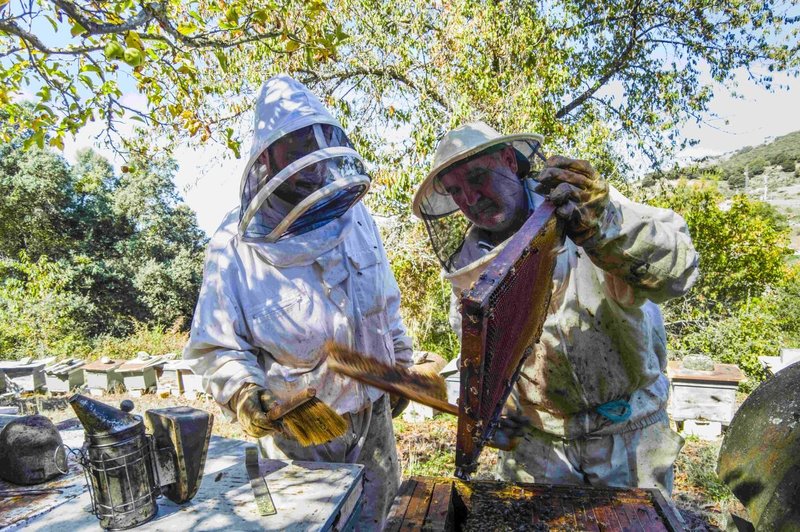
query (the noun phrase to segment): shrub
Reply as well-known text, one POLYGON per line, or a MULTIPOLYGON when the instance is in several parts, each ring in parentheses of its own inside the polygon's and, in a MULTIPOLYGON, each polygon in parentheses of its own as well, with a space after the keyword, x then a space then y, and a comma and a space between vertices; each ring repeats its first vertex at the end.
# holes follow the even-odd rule
POLYGON ((125 337, 103 336, 99 337, 95 340, 94 347, 91 354, 94 359, 106 356, 112 359, 127 359, 135 357, 140 350, 153 355, 159 355, 169 353, 176 353, 180 355, 189 338, 188 333, 181 330, 182 324, 179 320, 168 329, 159 326, 150 325, 138 322, 134 322, 133 333, 125 337))
POLYGON ((83 356, 88 352, 90 343, 85 324, 85 315, 92 310, 90 301, 84 296, 69 292, 65 288, 66 280, 62 266, 43 256, 35 262, 30 261, 26 253, 22 251, 19 260, 7 259, 0 260, 0 342, 0 350, 5 358, 17 359, 29 356, 38 358, 55 355, 60 357, 83 356))
POLYGON ((427 235, 422 224, 402 215, 386 219, 381 228, 384 244, 396 279, 400 288, 403 319, 414 342, 415 349, 435 352, 449 361, 459 353, 460 345, 457 337, 451 328, 448 320, 451 288, 450 283, 442 278, 440 266, 431 251, 427 235))
POLYGON ((750 177, 758 176, 764 173, 766 165, 766 161, 760 158, 757 158, 750 162, 746 167, 750 177))

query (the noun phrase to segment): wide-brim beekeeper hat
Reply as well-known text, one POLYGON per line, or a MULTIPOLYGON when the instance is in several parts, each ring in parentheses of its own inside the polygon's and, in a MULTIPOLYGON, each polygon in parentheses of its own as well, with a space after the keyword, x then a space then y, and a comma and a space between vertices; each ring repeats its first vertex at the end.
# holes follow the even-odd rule
POLYGON ((482 121, 467 123, 450 131, 441 139, 435 151, 431 170, 416 191, 412 204, 412 212, 425 222, 435 251, 446 270, 450 270, 452 254, 457 251, 470 224, 462 214, 459 220, 444 221, 461 212, 456 203, 440 184, 440 177, 453 168, 481 156, 510 146, 514 147, 518 165, 517 175, 521 178, 528 177, 537 166, 535 162, 537 157, 541 157, 539 150, 544 138, 541 134, 527 132, 503 135, 482 121))

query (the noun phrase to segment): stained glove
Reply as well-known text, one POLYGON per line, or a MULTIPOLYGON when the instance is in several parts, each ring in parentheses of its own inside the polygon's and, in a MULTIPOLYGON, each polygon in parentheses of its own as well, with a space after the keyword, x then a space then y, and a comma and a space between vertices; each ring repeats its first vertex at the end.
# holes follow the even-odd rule
POLYGON ((565 229, 568 237, 578 245, 582 245, 597 235, 604 217, 609 198, 609 188, 607 183, 587 161, 571 159, 560 156, 552 156, 547 159, 546 167, 536 179, 539 183, 534 191, 548 198, 557 207, 556 214, 565 221, 565 229))
POLYGON ((261 387, 252 383, 246 383, 236 392, 228 403, 228 407, 236 413, 238 421, 245 433, 253 437, 258 438, 276 432, 282 432, 280 422, 273 422, 269 420, 261 405, 260 395, 265 390, 261 387))

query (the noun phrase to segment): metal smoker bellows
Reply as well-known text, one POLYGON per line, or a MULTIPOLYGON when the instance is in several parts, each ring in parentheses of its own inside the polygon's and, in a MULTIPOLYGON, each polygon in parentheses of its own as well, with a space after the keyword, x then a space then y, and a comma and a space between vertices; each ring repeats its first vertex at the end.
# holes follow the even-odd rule
POLYGON ((563 231, 560 223, 554 215, 555 206, 545 201, 529 218, 482 274, 477 282, 461 296, 462 338, 460 377, 461 385, 456 450, 456 476, 467 480, 476 469, 481 451, 494 434, 504 405, 519 375, 522 365, 540 338, 550 299, 553 270, 556 262, 556 252, 563 244, 563 231))
POLYGON ((77 393, 68 400, 85 428, 85 442, 80 452, 92 501, 92 509, 104 529, 119 530, 137 526, 154 518, 157 512, 156 499, 163 494, 178 504, 191 500, 200 486, 214 416, 190 407, 180 407, 150 410, 145 413, 145 418, 130 413, 131 408, 120 410, 77 393))

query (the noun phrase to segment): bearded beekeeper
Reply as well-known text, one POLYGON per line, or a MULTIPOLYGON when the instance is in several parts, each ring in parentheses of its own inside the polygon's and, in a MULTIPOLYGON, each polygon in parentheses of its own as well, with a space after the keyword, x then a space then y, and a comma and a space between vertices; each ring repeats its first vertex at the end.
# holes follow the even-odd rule
POLYGON ((389 401, 383 392, 328 370, 322 346, 329 338, 385 362, 407 367, 412 364, 411 342, 399 315, 400 295, 373 219, 360 201, 371 183, 361 160, 339 123, 304 85, 282 74, 265 82, 256 101, 253 144, 242 177, 240 206, 229 213, 209 243, 203 283, 184 357, 193 361, 193 370, 204 377, 205 387, 228 416, 236 418, 246 433, 258 438, 267 457, 360 464, 365 465, 365 504, 360 517, 360 530, 380 529, 400 481, 389 401), (346 434, 324 445, 303 447, 266 421, 257 396, 266 389, 279 403, 310 387, 316 389, 318 397, 348 421, 346 434))
POLYGON ((526 416, 533 424, 514 451, 500 452, 499 476, 511 481, 625 487, 656 487, 670 495, 673 482, 673 463, 684 441, 670 428, 665 409, 668 397, 666 338, 659 303, 684 294, 696 280, 698 259, 683 219, 674 212, 630 202, 600 177, 588 162, 557 156, 549 157, 541 168, 541 136, 529 133, 502 135, 481 121, 451 130, 437 146, 431 171, 414 195, 413 212, 424 221, 446 277, 452 284, 451 325, 461 334, 457 296, 476 279, 528 217, 546 198, 557 206, 556 214, 564 220, 567 239, 556 260, 550 305, 540 342, 525 363, 507 406, 508 411, 526 416))

